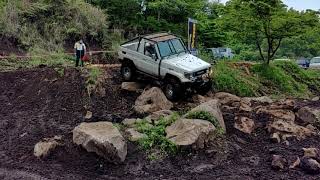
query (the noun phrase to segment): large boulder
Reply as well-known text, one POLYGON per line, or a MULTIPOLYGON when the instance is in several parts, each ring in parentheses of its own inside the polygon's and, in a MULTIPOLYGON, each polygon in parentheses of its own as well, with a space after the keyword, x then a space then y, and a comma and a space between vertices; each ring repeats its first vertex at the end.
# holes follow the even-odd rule
POLYGON ((215 98, 220 100, 220 103, 224 105, 231 105, 237 102, 240 102, 241 98, 235 95, 228 93, 222 92, 217 93, 215 94, 215 98))
POLYGON ((142 92, 144 87, 145 87, 145 85, 137 82, 123 82, 121 85, 121 89, 126 91, 133 92, 142 92))
POLYGON ((110 122, 97 122, 93 123, 82 123, 73 130, 73 142, 78 145, 80 145, 89 152, 94 152, 98 155, 106 159, 111 162, 122 162, 125 160, 127 153, 127 145, 125 140, 117 128, 110 122))
POLYGON ((178 146, 190 146, 194 149, 202 149, 214 134, 216 129, 213 124, 208 121, 193 119, 195 120, 189 119, 179 119, 174 123, 166 128, 166 132, 167 136, 166 137, 171 141, 178 146))
POLYGON ((320 109, 312 108, 308 107, 304 107, 298 110, 297 114, 298 117, 303 123, 308 124, 316 125, 320 127, 320 109))
MULTIPOLYGON (((226 130, 225 124, 222 113, 220 109, 220 104, 219 100, 215 99, 214 99, 207 102, 203 103, 196 107, 192 109, 189 113, 195 112, 199 112, 202 111, 210 113, 218 122, 220 126, 223 130, 226 130)), ((188 115, 188 114, 184 116, 187 117, 188 115)))
POLYGON ((63 145, 60 142, 62 138, 61 136, 56 136, 53 138, 46 138, 36 144, 34 148, 34 155, 39 158, 45 158, 59 146, 63 145))
POLYGON ((255 125, 254 120, 251 119, 246 117, 237 117, 236 116, 235 121, 234 127, 240 131, 245 133, 250 134, 254 131, 255 125))
POLYGON ((154 87, 144 92, 143 92, 141 96, 139 96, 135 102, 135 104, 134 109, 137 113, 142 114, 150 113, 162 110, 169 110, 173 107, 173 103, 168 100, 160 88, 156 87, 154 87))

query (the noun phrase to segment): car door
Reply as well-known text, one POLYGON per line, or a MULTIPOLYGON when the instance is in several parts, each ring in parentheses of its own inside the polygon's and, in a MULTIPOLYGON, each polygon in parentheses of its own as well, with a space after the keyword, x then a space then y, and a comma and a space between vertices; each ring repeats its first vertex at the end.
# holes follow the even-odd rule
POLYGON ((141 70, 146 73, 153 76, 158 76, 159 66, 160 59, 159 61, 158 54, 156 49, 156 45, 154 42, 148 41, 146 40, 144 43, 144 47, 141 58, 141 70))

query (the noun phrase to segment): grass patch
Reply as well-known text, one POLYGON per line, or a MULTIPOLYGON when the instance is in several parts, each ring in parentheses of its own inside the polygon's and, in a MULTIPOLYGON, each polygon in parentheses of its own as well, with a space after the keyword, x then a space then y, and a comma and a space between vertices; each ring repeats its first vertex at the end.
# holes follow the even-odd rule
MULTIPOLYGON (((160 118, 158 122, 158 123, 153 126, 149 124, 146 120, 141 121, 136 124, 136 129, 141 133, 145 134, 147 136, 146 137, 139 140, 138 142, 141 148, 142 148, 147 151, 151 152, 155 150, 159 150, 161 156, 165 156, 173 154, 175 154, 178 152, 178 148, 176 145, 166 138, 166 134, 165 129, 179 118, 179 114, 175 114, 171 116, 169 117, 171 118, 160 118)), ((153 158, 156 157, 152 153, 148 155, 153 158)), ((157 157, 159 156, 158 154, 157 157)))
POLYGON ((320 87, 320 71, 314 70, 305 70, 299 67, 294 62, 282 61, 273 62, 269 65, 263 64, 257 64, 251 65, 249 69, 238 67, 229 62, 221 61, 214 67, 213 82, 215 91, 224 92, 228 92, 240 96, 259 96, 266 95, 278 97, 279 96, 288 96, 302 98, 306 98, 312 96, 312 94, 319 95, 320 87))
POLYGON ((187 118, 190 119, 198 119, 205 120, 210 122, 216 127, 217 133, 218 135, 222 135, 226 133, 225 132, 224 130, 220 125, 217 119, 210 114, 209 112, 203 111, 194 111, 196 112, 191 112, 187 114, 187 118))
POLYGON ((57 67, 53 69, 58 73, 59 77, 63 77, 65 73, 65 69, 62 67, 57 67))
POLYGON ((6 59, 4 59, 0 60, 0 71, 5 72, 10 71, 14 71, 18 69, 26 69, 38 67, 44 65, 44 66, 61 68, 62 67, 69 67, 73 66, 74 62, 73 64, 74 59, 72 56, 66 55, 63 53, 56 53, 46 56, 42 57, 38 57, 35 53, 33 58, 24 59, 20 59, 13 55, 6 59))
POLYGON ((306 70, 302 69, 296 64, 292 62, 276 62, 275 65, 276 66, 280 68, 287 74, 291 75, 294 80, 299 83, 302 84, 306 85, 308 89, 312 92, 320 92, 320 71, 318 70, 314 70, 310 69, 306 70))
MULTIPOLYGON (((293 78, 293 76, 274 64, 266 65, 262 64, 258 64, 253 66, 251 70, 256 74, 257 74, 260 80, 265 86, 273 88, 273 94, 284 94, 299 97, 306 95, 310 95, 310 93, 306 84, 298 82, 293 78)), ((285 67, 286 66, 291 63, 287 62, 286 63, 285 67)))
POLYGON ((95 89, 96 91, 97 86, 99 83, 99 77, 100 77, 102 73, 101 69, 100 69, 97 67, 91 67, 86 70, 88 70, 87 74, 86 83, 86 87, 88 95, 90 96, 95 89))
POLYGON ((232 93, 241 96, 254 96, 258 95, 258 92, 260 84, 258 79, 253 76, 247 75, 242 70, 231 67, 230 64, 223 61, 219 61, 214 68, 213 79, 214 89, 217 91, 222 91, 232 93))

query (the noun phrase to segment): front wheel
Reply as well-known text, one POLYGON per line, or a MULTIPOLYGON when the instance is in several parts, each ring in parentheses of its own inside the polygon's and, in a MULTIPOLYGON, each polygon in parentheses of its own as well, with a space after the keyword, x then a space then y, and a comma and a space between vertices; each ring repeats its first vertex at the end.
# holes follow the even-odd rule
POLYGON ((172 101, 178 100, 181 97, 182 89, 181 83, 177 80, 173 79, 170 79, 166 81, 164 85, 164 92, 167 98, 168 99, 172 101))
POLYGON ((133 65, 129 63, 123 63, 121 67, 121 74, 122 76, 125 81, 132 81, 134 79, 135 73, 135 69, 134 65, 133 65))

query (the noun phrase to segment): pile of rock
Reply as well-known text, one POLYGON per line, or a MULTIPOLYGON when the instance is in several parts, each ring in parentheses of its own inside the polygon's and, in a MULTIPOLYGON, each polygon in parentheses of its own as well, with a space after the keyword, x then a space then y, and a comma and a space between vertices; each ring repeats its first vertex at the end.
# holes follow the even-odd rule
MULTIPOLYGON (((171 117, 175 114, 171 110, 174 104, 167 99, 160 88, 154 87, 147 90, 143 90, 144 86, 136 83, 124 83, 121 88, 128 91, 143 93, 137 98, 134 107, 134 111, 138 114, 142 115, 149 114, 143 119, 125 119, 122 123, 125 128, 122 132, 110 122, 104 122, 82 123, 73 130, 73 142, 90 152, 95 153, 111 162, 115 163, 124 162, 127 154, 127 144, 126 139, 135 142, 148 136, 137 129, 137 124, 142 122, 151 127, 159 125, 159 119, 172 123, 165 128, 166 138, 179 147, 191 147, 194 149, 203 149, 206 145, 217 133, 218 128, 226 132, 226 127, 222 113, 222 111, 231 113, 235 115, 234 122, 234 128, 244 133, 249 134, 254 133, 256 129, 262 127, 255 124, 261 124, 259 117, 266 117, 267 121, 262 128, 267 129, 273 139, 277 142, 285 141, 292 137, 299 139, 303 139, 316 134, 318 126, 320 128, 320 109, 313 107, 303 107, 295 111, 295 102, 292 100, 287 100, 275 102, 268 97, 250 98, 243 98, 224 92, 205 97, 198 95, 193 98, 197 103, 189 112, 178 118, 175 122, 171 122, 171 117), (216 120, 215 124, 203 119, 192 119, 189 115, 196 112, 206 112, 216 120)), ((320 160, 319 149, 304 149, 305 153, 303 158, 299 158, 290 168, 300 167, 307 172, 314 173, 320 173, 320 160)), ((57 147, 62 145, 60 137, 44 139, 35 146, 34 153, 36 157, 46 157, 53 150, 57 147)), ((274 155, 272 159, 272 167, 275 169, 284 169, 288 163, 286 159, 281 156, 274 155)), ((88 120, 92 117, 92 113, 87 113, 88 120)))
MULTIPOLYGON (((312 174, 319 174, 320 172, 320 150, 316 148, 303 148, 304 154, 305 155, 301 158, 298 157, 296 161, 289 167, 291 169, 300 168, 307 173, 312 174)), ((283 156, 277 155, 273 155, 272 159, 272 163, 271 165, 273 169, 278 170, 282 170, 286 168, 288 163, 288 162, 283 156)))
MULTIPOLYGON (((199 119, 187 119, 189 113, 196 112, 204 111, 209 113, 213 117, 218 121, 219 127, 225 130, 225 126, 222 114, 220 110, 220 105, 219 101, 214 99, 210 101, 203 103, 193 109, 173 123, 166 128, 166 138, 178 146, 185 147, 191 147, 194 149, 200 149, 204 148, 206 144, 216 133, 216 127, 210 122, 205 120, 199 119)), ((124 119, 123 124, 129 128, 125 130, 129 140, 136 141, 146 136, 140 132, 135 128, 135 124, 143 121, 150 126, 157 126, 159 119, 167 121, 169 120, 173 114, 173 112, 169 110, 162 110, 153 112, 143 120, 141 119, 124 119)))

